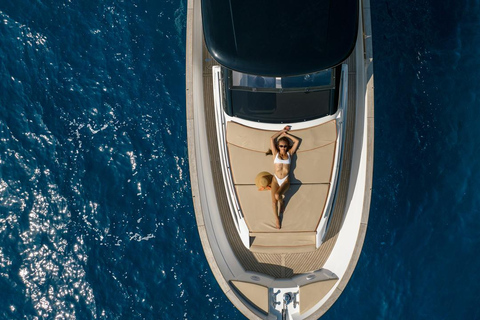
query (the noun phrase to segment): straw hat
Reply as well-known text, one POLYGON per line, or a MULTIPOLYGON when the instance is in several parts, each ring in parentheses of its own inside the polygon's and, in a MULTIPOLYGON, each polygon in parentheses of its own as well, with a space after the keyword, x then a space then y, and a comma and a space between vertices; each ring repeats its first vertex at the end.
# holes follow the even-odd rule
POLYGON ((259 191, 268 190, 272 189, 271 188, 270 186, 273 176, 268 172, 267 172, 263 171, 265 172, 261 172, 256 176, 255 180, 255 184, 257 187, 259 191))

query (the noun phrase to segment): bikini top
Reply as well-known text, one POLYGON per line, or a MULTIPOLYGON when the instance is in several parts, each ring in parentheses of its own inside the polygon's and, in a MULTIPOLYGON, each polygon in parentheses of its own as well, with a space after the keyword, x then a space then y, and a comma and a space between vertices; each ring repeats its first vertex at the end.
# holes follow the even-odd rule
POLYGON ((279 153, 277 153, 275 158, 274 161, 275 164, 279 163, 286 164, 290 164, 291 162, 290 155, 287 151, 288 159, 284 160, 279 158, 279 153))

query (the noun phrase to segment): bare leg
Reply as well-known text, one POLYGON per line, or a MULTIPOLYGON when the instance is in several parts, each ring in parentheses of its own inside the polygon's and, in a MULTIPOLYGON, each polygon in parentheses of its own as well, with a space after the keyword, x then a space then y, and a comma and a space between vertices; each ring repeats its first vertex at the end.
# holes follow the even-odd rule
POLYGON ((279 188, 279 186, 277 182, 275 177, 273 177, 271 185, 271 186, 272 206, 275 219, 276 227, 278 229, 280 229, 280 222, 278 214, 278 209, 276 195, 279 188))
POLYGON ((282 185, 282 186, 277 189, 275 193, 275 199, 279 202, 280 206, 280 214, 284 214, 283 213, 285 209, 284 202, 284 196, 285 192, 289 189, 290 185, 289 179, 287 179, 282 185))

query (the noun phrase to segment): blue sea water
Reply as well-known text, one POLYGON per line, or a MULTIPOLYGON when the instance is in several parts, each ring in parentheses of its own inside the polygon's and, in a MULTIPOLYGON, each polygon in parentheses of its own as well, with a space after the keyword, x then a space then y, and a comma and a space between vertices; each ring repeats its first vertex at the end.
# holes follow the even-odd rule
MULTIPOLYGON (((239 319, 243 317, 224 296, 210 271, 198 237, 190 192, 186 138, 184 83, 186 1, 118 0, 95 1, 89 0, 0 0, 0 319, 239 319)), ((343 294, 322 319, 479 319, 480 239, 480 108, 480 1, 440 0, 371 0, 375 67, 375 170, 370 217, 365 244, 356 269, 343 294)))

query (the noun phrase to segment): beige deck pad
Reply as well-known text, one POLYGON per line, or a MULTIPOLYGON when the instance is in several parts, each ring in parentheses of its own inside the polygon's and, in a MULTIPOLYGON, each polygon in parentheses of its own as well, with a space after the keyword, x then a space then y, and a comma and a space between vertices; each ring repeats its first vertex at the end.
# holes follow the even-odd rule
MULTIPOLYGON (((335 143, 331 143, 321 147, 297 153, 293 158, 291 169, 290 180, 292 184, 325 183, 330 182, 334 160, 335 147, 335 143)), ((258 152, 246 149, 229 144, 229 154, 234 184, 254 184, 255 178, 259 172, 266 171, 273 174, 274 165, 273 164, 273 156, 266 156, 264 152, 258 152)))
POLYGON ((338 279, 329 280, 321 281, 303 286, 301 286, 299 291, 300 301, 300 315, 307 311, 313 307, 331 290, 338 280, 338 279))
POLYGON ((275 219, 272 206, 271 191, 258 191, 255 185, 237 185, 236 190, 247 225, 251 233, 260 232, 311 232, 315 231, 324 209, 329 187, 329 184, 305 184, 301 185, 292 185, 285 195, 286 205, 281 223, 282 227, 279 231, 275 227, 275 219))
POLYGON ((250 235, 253 240, 250 249, 252 252, 263 253, 270 253, 268 254, 277 253, 279 254, 284 253, 298 253, 314 251, 316 250, 316 232, 296 232, 292 233, 282 232, 283 233, 278 232, 274 233, 251 233, 250 235))
POLYGON ((273 173, 273 156, 268 156, 264 154, 270 147, 270 139, 274 132, 254 129, 232 122, 227 123, 227 141, 231 171, 240 205, 253 240, 250 250, 257 253, 296 253, 316 251, 316 230, 325 206, 330 184, 334 162, 337 135, 335 121, 331 121, 308 129, 294 131, 290 132, 301 139, 301 143, 297 153, 292 160, 290 177, 291 185, 285 196, 286 210, 281 218, 281 230, 275 229, 275 217, 273 213, 271 191, 258 191, 254 183, 258 173, 264 171, 273 173))
POLYGON ((248 300, 258 308, 264 312, 268 314, 268 288, 263 286, 251 283, 244 282, 238 281, 230 281, 236 289, 248 300))
MULTIPOLYGON (((270 138, 276 132, 255 129, 232 122, 228 122, 227 127, 227 142, 236 146, 252 150, 252 151, 265 152, 270 148, 270 138)), ((301 139, 301 143, 299 151, 305 151, 321 147, 336 141, 337 134, 336 131, 336 122, 333 120, 328 122, 311 128, 299 130, 292 130, 291 134, 300 138, 301 139)))

